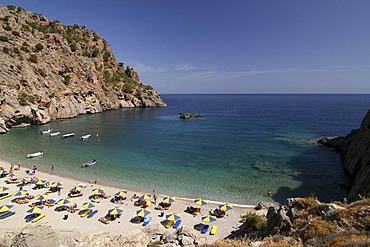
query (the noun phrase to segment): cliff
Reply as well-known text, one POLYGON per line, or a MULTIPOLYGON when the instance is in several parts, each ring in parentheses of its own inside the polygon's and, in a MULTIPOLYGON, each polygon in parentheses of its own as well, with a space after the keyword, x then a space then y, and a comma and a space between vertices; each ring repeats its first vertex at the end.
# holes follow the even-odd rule
POLYGON ((354 179, 349 195, 349 199, 352 200, 359 199, 360 195, 368 197, 370 196, 370 188, 369 184, 370 178, 370 112, 369 110, 364 118, 359 129, 353 131, 345 137, 327 138, 321 138, 318 142, 333 148, 340 153, 344 168, 348 175, 354 179))
POLYGON ((9 127, 22 126, 32 124, 43 124, 57 119, 74 117, 81 114, 96 113, 111 109, 116 109, 126 107, 149 107, 166 106, 160 96, 151 86, 142 84, 137 73, 130 67, 116 60, 109 44, 97 33, 79 25, 66 26, 56 20, 51 22, 45 17, 39 14, 31 13, 21 8, 12 6, 0 6, 0 126, 0 132, 7 132, 9 127))

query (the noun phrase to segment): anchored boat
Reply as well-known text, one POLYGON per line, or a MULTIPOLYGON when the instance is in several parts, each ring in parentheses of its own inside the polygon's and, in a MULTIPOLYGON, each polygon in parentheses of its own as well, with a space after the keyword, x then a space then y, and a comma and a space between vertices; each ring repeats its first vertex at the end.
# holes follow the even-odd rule
POLYGON ((98 161, 95 159, 88 161, 82 164, 82 167, 88 167, 93 165, 98 161))
POLYGON ((82 135, 80 138, 81 140, 86 139, 88 139, 91 135, 92 134, 88 134, 86 135, 82 135))
POLYGON ((74 133, 67 133, 69 134, 65 134, 62 136, 63 138, 72 137, 76 134, 74 133))
POLYGON ((28 153, 26 157, 28 158, 32 158, 37 157, 43 155, 43 152, 41 151, 39 152, 29 154, 28 153))
POLYGON ((49 133, 49 135, 50 137, 59 135, 61 133, 59 132, 52 132, 54 133, 49 133))

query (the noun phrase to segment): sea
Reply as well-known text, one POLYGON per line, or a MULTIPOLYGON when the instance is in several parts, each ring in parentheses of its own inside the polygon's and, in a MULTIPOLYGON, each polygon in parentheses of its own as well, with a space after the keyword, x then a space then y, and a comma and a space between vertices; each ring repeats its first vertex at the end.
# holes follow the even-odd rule
MULTIPOLYGON (((324 201, 342 200, 349 193, 341 185, 351 182, 344 173, 339 155, 332 150, 316 143, 317 138, 328 136, 342 136, 359 127, 370 106, 370 95, 361 94, 355 95, 289 94, 177 95, 161 95, 168 107, 160 108, 126 109, 112 110, 97 114, 89 114, 53 122, 43 125, 33 125, 23 128, 13 128, 6 134, 0 135, 0 156, 5 160, 30 167, 36 165, 39 170, 49 172, 53 164, 57 174, 86 181, 98 181, 98 184, 151 193, 154 188, 156 193, 186 198, 202 198, 214 201, 248 205, 255 205, 261 201, 271 201, 282 203, 289 197, 306 196, 315 196, 324 201), (65 138, 59 136, 51 137, 39 133, 50 128, 63 134, 74 132, 75 137, 65 138), (184 120, 178 117, 180 112, 199 113, 204 117, 184 120), (25 155, 42 150, 45 155, 27 160, 25 155), (83 169, 80 164, 92 159, 97 159, 97 164, 83 169), (80 135, 91 134, 89 139, 81 140, 80 135), (271 196, 266 195, 271 190, 271 196)), ((0 164, 6 167, 10 164, 0 164)))

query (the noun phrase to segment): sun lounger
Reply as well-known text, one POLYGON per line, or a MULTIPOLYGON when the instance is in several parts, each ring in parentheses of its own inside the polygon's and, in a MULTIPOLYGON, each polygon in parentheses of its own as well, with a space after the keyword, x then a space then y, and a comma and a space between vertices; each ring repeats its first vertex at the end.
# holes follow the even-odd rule
POLYGON ((34 223, 37 222, 46 216, 45 214, 41 214, 35 218, 30 222, 34 223))
POLYGON ((34 214, 30 214, 25 217, 25 220, 27 223, 32 221, 34 219, 40 215, 42 214, 40 213, 32 213, 34 214))
POLYGON ((152 218, 151 217, 147 217, 147 219, 146 217, 143 223, 143 226, 145 226, 150 222, 152 218))
POLYGON ((174 229, 175 227, 175 229, 179 227, 181 223, 181 220, 177 220, 173 226, 174 229))
POLYGON ((0 218, 1 220, 9 217, 15 214, 15 212, 7 211, 7 213, 3 215, 0 216, 0 218))
POLYGON ((11 194, 7 194, 2 196, 1 195, 0 200, 7 198, 11 196, 11 194))
POLYGON ((80 217, 83 217, 81 218, 85 217, 90 214, 93 210, 91 209, 85 209, 79 212, 80 217))
POLYGON ((29 200, 24 198, 16 198, 15 201, 17 204, 24 204, 29 203, 29 200))
POLYGON ((136 223, 136 224, 144 222, 145 218, 144 220, 144 217, 140 216, 135 216, 134 218, 130 219, 131 224, 132 223, 136 223))
POLYGON ((201 233, 204 234, 208 231, 209 227, 209 225, 204 225, 202 230, 201 233))
POLYGON ((215 225, 213 226, 212 226, 210 231, 210 235, 215 235, 218 229, 219 228, 215 225))
POLYGON ((87 217, 88 218, 90 218, 94 216, 98 211, 99 210, 95 210, 91 212, 87 217))
POLYGON ((100 221, 105 224, 109 224, 111 221, 105 217, 101 217, 101 219, 100 217, 98 221, 100 221))
POLYGON ((174 221, 167 221, 166 225, 164 226, 167 228, 169 228, 173 226, 174 225, 174 221))

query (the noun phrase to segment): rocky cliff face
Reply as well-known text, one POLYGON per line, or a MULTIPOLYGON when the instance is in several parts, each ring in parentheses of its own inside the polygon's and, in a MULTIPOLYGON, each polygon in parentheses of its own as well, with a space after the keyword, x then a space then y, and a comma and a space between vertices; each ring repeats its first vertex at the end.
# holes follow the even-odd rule
POLYGON ((340 153, 343 162, 343 166, 345 170, 354 180, 353 184, 350 191, 349 198, 350 200, 358 199, 360 195, 368 197, 370 196, 370 188, 369 184, 370 178, 370 110, 364 118, 359 129, 353 131, 345 137, 329 138, 323 138, 318 142, 333 148, 340 153))
POLYGON ((96 113, 111 109, 117 109, 123 107, 147 107, 166 106, 158 93, 150 86, 141 84, 138 74, 130 67, 116 61, 109 44, 98 34, 79 25, 66 26, 57 21, 50 21, 40 14, 35 14, 14 6, 0 6, 0 126, 0 132, 6 132, 11 127, 33 124, 43 124, 61 118, 68 118, 88 113, 96 113))

